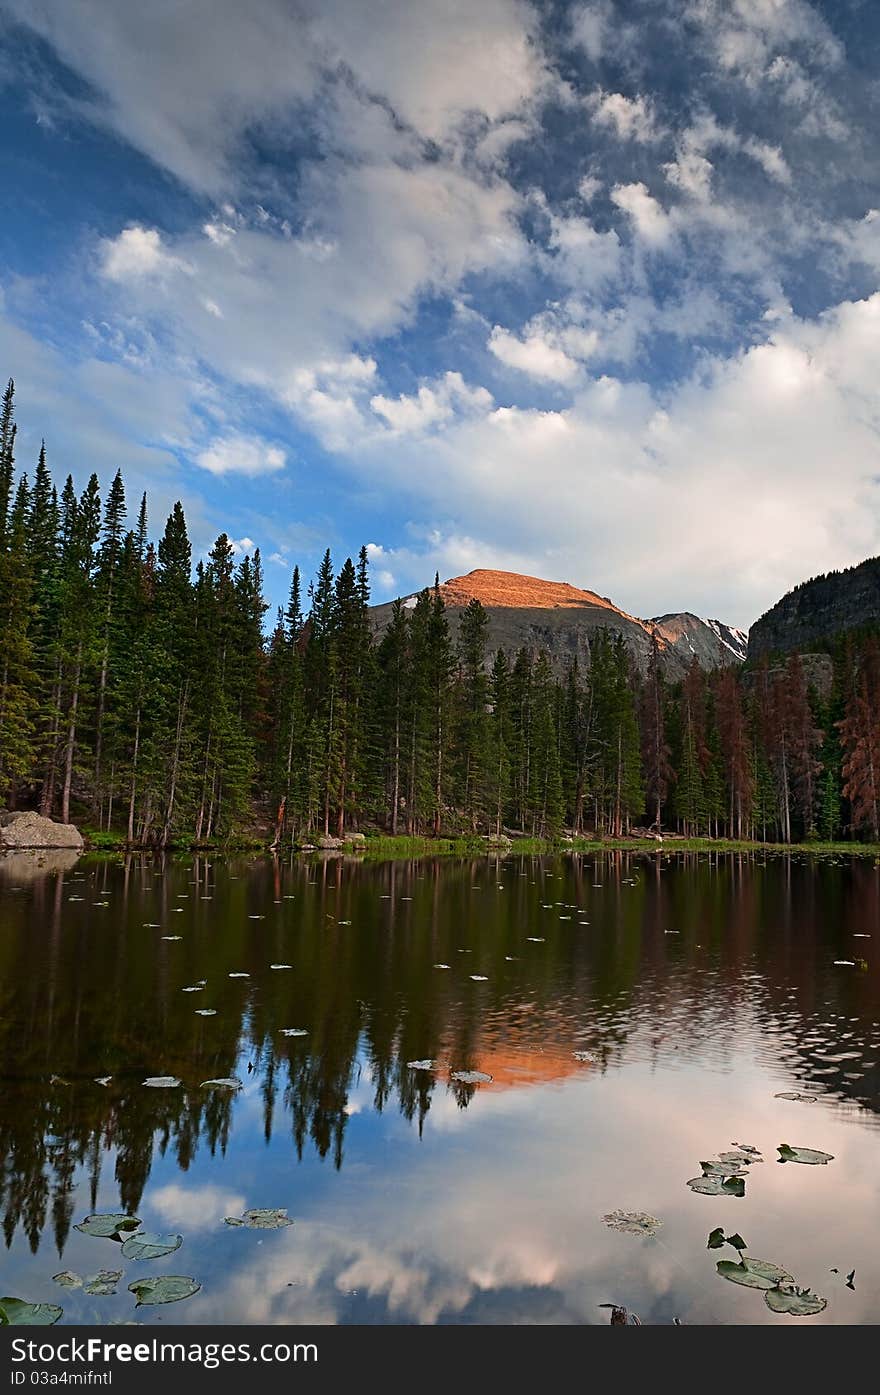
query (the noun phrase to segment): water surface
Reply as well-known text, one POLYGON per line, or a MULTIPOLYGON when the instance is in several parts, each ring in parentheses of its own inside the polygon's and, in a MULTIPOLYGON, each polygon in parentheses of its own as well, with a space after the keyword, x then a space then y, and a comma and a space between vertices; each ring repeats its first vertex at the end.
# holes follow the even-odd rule
POLYGON ((0 1293, 62 1305, 64 1323, 127 1321, 135 1315, 128 1283, 149 1274, 190 1274, 203 1285, 196 1296, 171 1306, 138 1309, 140 1323, 607 1323, 603 1302, 624 1303, 647 1323, 791 1323, 767 1310, 761 1294, 720 1280, 705 1239, 715 1226, 742 1233, 754 1255, 777 1262, 829 1300, 825 1313, 801 1322, 873 1322, 878 1311, 880 1202, 880 983, 875 946, 880 933, 880 871, 867 859, 620 855, 366 863, 351 859, 79 858, 54 854, 0 859, 0 1293), (183 1247, 163 1260, 123 1261, 118 1244, 73 1229, 92 1210, 135 1213, 148 1230, 183 1233, 183 1247), (733 1141, 762 1149, 741 1198, 696 1196, 684 1183, 733 1141), (124 1269, 117 1296, 93 1297, 52 1283, 60 1269, 88 1277, 101 1268, 124 1269), (601 1217, 618 1208, 648 1212, 664 1222, 654 1240, 610 1231, 601 1217), (294 1226, 268 1233, 224 1225, 250 1207, 287 1207, 294 1226), (833 1153, 829 1166, 778 1165, 775 1148, 783 1142, 833 1153), (202 1088, 208 1077, 240 1077, 240 1093, 202 1088), (491 1074, 492 1082, 468 1086, 449 1078, 458 1069, 491 1074), (145 1077, 177 1076, 178 1088, 144 1088, 145 1077), (817 1095, 814 1105, 774 1098, 795 1089, 817 1095))

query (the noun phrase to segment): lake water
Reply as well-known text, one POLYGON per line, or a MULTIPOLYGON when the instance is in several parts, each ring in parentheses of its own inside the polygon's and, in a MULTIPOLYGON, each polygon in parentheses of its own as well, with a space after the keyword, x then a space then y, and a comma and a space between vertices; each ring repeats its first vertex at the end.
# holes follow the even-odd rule
POLYGON ((137 1309, 140 1323, 608 1323, 607 1301, 624 1304, 648 1323, 873 1323, 880 1312, 880 1022, 880 871, 870 859, 612 854, 593 856, 392 862, 191 858, 0 857, 0 1222, 0 1294, 62 1305, 62 1323, 128 1321, 136 1315, 128 1283, 155 1274, 192 1275, 202 1288, 185 1302, 137 1309), (761 1293, 721 1279, 706 1237, 716 1226, 743 1235, 751 1255, 776 1262, 829 1301, 821 1315, 798 1319, 772 1314, 761 1293), (181 1249, 161 1259, 123 1260, 120 1244, 72 1228, 92 1211, 136 1214, 146 1230, 183 1234, 181 1249), (734 1142, 760 1148, 741 1197, 696 1195, 685 1183, 734 1142), (125 1270, 115 1296, 90 1296, 52 1281, 61 1269, 87 1278, 103 1268, 125 1270), (646 1212, 664 1222, 653 1239, 614 1231, 601 1218, 615 1209, 646 1212), (253 1207, 285 1207, 295 1224, 272 1232, 224 1224, 253 1207), (776 1162, 779 1143, 833 1153, 827 1166, 776 1162), (201 1086, 206 1078, 240 1077, 240 1092, 201 1086), (492 1076, 472 1086, 449 1079, 459 1069, 492 1076), (779 1091, 812 1093, 814 1104, 775 1098, 779 1091), (167 1074, 182 1084, 150 1089, 142 1081, 167 1074))

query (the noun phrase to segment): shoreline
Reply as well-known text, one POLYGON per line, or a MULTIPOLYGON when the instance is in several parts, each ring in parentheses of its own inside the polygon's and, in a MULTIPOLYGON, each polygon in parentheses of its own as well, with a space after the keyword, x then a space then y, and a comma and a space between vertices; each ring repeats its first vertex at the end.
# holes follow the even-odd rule
POLYGON ((84 854, 117 853, 177 853, 225 855, 255 855, 321 857, 355 856, 367 860, 387 860, 429 857, 507 857, 513 855, 544 856, 570 852, 583 853, 628 852, 666 855, 678 853, 759 853, 870 858, 880 861, 880 843, 816 842, 786 844, 744 840, 671 837, 663 840, 639 838, 604 839, 588 838, 533 839, 525 837, 492 844, 483 836, 449 837, 367 836, 365 840, 344 841, 339 849, 289 845, 279 849, 257 839, 235 839, 206 843, 173 842, 166 845, 128 843, 124 837, 105 834, 96 836, 84 830, 84 854))

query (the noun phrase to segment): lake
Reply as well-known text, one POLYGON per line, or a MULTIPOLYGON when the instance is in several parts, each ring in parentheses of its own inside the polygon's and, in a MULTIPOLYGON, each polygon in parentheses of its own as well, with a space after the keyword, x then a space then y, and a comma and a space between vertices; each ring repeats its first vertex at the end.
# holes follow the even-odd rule
POLYGON ((136 1317, 129 1282, 158 1274, 192 1276, 202 1287, 180 1303, 137 1308, 139 1323, 608 1323, 607 1302, 624 1304, 646 1323, 873 1323, 880 1291, 880 1023, 880 872, 871 859, 610 853, 372 863, 352 858, 80 857, 62 854, 0 856, 0 1219, 5 1237, 0 1294, 62 1306, 62 1323, 118 1322, 136 1317), (772 1261, 828 1301, 818 1316, 796 1318, 770 1312, 762 1292, 723 1279, 715 1266, 735 1250, 706 1248, 714 1228, 743 1236, 749 1255, 772 1261), (183 1235, 178 1251, 152 1259, 123 1259, 120 1242, 74 1229, 91 1212, 127 1212, 148 1231, 183 1235), (699 1194, 685 1184, 733 1144, 759 1149, 764 1161, 740 1165, 744 1196, 699 1194), (94 1295, 52 1281, 61 1270, 87 1280, 101 1269, 123 1270, 116 1294, 94 1295), (273 1231, 225 1223, 252 1208, 285 1208, 294 1225, 273 1231), (616 1231, 602 1217, 621 1209, 663 1221, 652 1237, 616 1231), (827 1165, 776 1161, 783 1143, 834 1155, 827 1165), (181 1083, 151 1088, 142 1081, 167 1075, 181 1083), (492 1079, 468 1084, 453 1072, 478 1072, 492 1079), (777 1098, 780 1092, 808 1094, 813 1103, 777 1098), (232 1077, 241 1090, 201 1082, 232 1077))

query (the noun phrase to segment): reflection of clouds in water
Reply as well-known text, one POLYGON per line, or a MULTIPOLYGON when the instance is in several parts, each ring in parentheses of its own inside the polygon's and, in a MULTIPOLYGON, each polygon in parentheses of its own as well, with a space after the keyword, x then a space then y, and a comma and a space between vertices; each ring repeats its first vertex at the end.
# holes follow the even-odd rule
POLYGON ((223 1224, 225 1217, 241 1215, 247 1204, 244 1195, 212 1184, 189 1187, 176 1182, 167 1184, 148 1194, 148 1204, 142 1209, 158 1211, 164 1222, 192 1231, 208 1229, 218 1224, 223 1224))
MULTIPOLYGON (((818 1106, 784 1117, 767 1075, 746 1058, 725 1078, 676 1071, 680 1114, 648 1065, 554 1090, 483 1092, 480 1111, 468 1111, 467 1149, 453 1130, 436 1130, 414 1154, 388 1147, 382 1168, 344 1170, 309 1207, 309 1218, 242 1255, 234 1275, 223 1268, 187 1320, 289 1323, 512 1321, 531 1311, 535 1320, 586 1323, 608 1321, 601 1302, 623 1302, 649 1322, 779 1322, 756 1294, 719 1280, 705 1237, 717 1225, 743 1232, 752 1252, 782 1263, 830 1300, 823 1320, 870 1321, 880 1275, 868 1238, 842 1237, 838 1180, 846 1176, 846 1213, 862 1216, 866 1237, 875 1233, 880 1217, 876 1181, 863 1136, 834 1111, 818 1106), (698 1198, 684 1186, 702 1158, 714 1156, 738 1138, 762 1148, 766 1161, 750 1170, 746 1200, 698 1198), (647 1210, 665 1222, 656 1241, 645 1241, 606 1230, 600 1216, 616 1207, 647 1210), (827 1169, 775 1164, 776 1146, 789 1133, 794 1142, 828 1147, 836 1159, 827 1169), (857 1292, 846 1291, 828 1270, 857 1268, 857 1292), (534 1128, 522 1125, 529 1110, 535 1115, 534 1128)), ((389 1116, 383 1123, 386 1138, 400 1125, 389 1116)))

